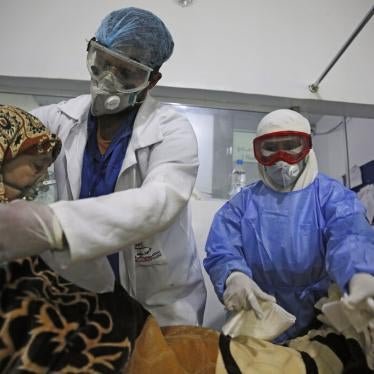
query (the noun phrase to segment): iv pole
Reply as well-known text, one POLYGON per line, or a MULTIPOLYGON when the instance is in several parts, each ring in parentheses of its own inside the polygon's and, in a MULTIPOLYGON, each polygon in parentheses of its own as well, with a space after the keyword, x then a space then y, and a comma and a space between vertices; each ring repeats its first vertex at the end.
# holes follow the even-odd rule
POLYGON ((321 82, 325 77, 341 56, 352 42, 371 18, 374 14, 374 4, 372 7, 366 15, 361 22, 353 32, 349 38, 341 48, 338 52, 337 54, 332 60, 328 66, 316 81, 308 86, 310 91, 314 93, 318 92, 319 88, 319 85, 321 82))

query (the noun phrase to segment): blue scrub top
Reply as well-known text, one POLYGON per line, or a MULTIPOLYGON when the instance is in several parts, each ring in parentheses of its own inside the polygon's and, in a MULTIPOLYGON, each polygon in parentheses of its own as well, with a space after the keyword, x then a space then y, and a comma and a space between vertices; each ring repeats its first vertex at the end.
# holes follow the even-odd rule
MULTIPOLYGON (((118 129, 104 155, 100 153, 97 142, 97 119, 89 113, 87 129, 88 133, 88 138, 84 153, 81 180, 81 189, 79 199, 83 198, 100 196, 112 193, 114 190, 132 133, 133 126, 138 109, 138 107, 125 113, 119 129, 118 129)), ((107 256, 117 280, 120 278, 119 267, 119 259, 118 252, 107 256)))
POLYGON ((85 198, 105 195, 114 192, 115 186, 126 152, 128 144, 132 134, 133 125, 137 111, 137 109, 135 109, 125 114, 120 126, 112 140, 104 155, 101 155, 97 143, 97 118, 89 114, 87 130, 88 132, 88 138, 84 153, 82 171, 81 189, 79 198, 85 198))
POLYGON ((286 193, 276 192, 260 181, 246 187, 223 206, 217 213, 213 221, 207 241, 206 248, 207 256, 204 260, 204 266, 211 278, 218 296, 222 300, 226 279, 231 272, 240 271, 248 275, 266 292, 276 297, 278 304, 297 317, 296 323, 277 339, 278 342, 303 334, 316 315, 314 308, 316 301, 327 294, 327 289, 332 282, 336 282, 344 293, 347 289, 347 285, 352 276, 359 272, 374 274, 374 230, 367 222, 364 208, 354 193, 335 180, 319 173, 315 180, 308 186, 302 190, 286 193))

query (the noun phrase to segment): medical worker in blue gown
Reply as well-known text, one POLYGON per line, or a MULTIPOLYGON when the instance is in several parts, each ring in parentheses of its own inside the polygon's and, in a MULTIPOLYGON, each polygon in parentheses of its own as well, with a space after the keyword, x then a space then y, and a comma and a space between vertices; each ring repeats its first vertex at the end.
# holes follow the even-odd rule
POLYGON ((277 110, 265 116, 259 124, 254 142, 254 150, 261 176, 261 180, 246 187, 223 206, 215 215, 206 244, 207 255, 204 265, 213 283, 218 296, 229 310, 253 309, 261 319, 260 300, 271 300, 274 296, 277 303, 296 317, 296 323, 275 341, 280 342, 304 334, 311 326, 316 317, 314 306, 317 300, 326 295, 330 284, 335 281, 343 293, 349 293, 348 298, 352 305, 357 305, 368 297, 374 296, 374 231, 365 218, 364 208, 354 193, 335 180, 318 172, 317 160, 312 147, 310 124, 307 119, 295 111, 287 110, 277 110))

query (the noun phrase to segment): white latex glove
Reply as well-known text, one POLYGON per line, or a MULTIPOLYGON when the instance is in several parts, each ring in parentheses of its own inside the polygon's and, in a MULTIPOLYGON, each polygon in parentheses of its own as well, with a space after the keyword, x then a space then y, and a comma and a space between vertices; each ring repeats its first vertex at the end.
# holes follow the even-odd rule
POLYGON ((258 302, 258 298, 266 301, 275 302, 276 301, 274 297, 262 291, 258 285, 253 280, 243 273, 239 272, 232 272, 226 280, 226 289, 223 295, 223 300, 226 307, 229 310, 239 311, 243 309, 248 310, 253 309, 256 315, 260 320, 263 316, 263 311, 258 302))
POLYGON ((349 307, 356 307, 360 304, 365 301, 369 298, 374 298, 374 276, 366 273, 356 273, 351 279, 349 283, 349 295, 345 295, 343 298, 343 302, 349 307))
POLYGON ((6 204, 0 204, 0 263, 18 258, 40 254, 40 253, 49 249, 63 249, 63 232, 58 220, 51 208, 45 205, 21 200, 19 200, 6 204))

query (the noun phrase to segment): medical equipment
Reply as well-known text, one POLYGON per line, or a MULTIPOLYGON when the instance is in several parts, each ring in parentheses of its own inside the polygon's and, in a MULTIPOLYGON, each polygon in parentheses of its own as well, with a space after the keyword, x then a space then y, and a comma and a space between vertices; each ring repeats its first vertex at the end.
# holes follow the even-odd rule
POLYGON ((232 172, 231 177, 231 189, 228 196, 232 197, 239 192, 240 192, 241 188, 245 187, 246 183, 246 173, 243 167, 243 160, 240 159, 236 160, 235 166, 232 172))

